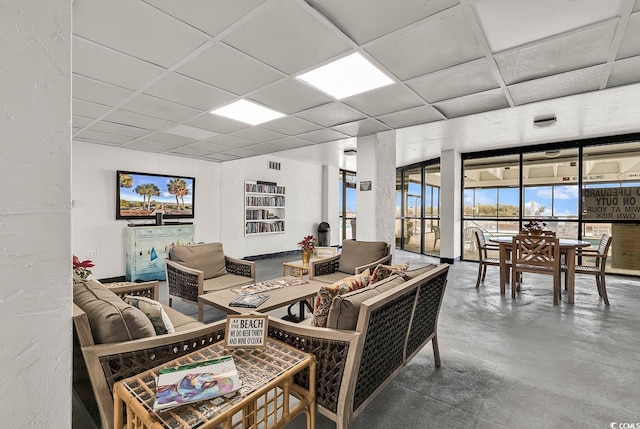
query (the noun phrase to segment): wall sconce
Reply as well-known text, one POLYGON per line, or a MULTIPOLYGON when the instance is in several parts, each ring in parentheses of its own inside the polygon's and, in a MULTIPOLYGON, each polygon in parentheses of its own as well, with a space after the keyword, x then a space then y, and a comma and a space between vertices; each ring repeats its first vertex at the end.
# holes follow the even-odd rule
POLYGON ((554 115, 548 115, 546 116, 542 116, 534 118, 533 125, 537 128, 544 128, 552 126, 556 124, 557 120, 556 116, 554 115))

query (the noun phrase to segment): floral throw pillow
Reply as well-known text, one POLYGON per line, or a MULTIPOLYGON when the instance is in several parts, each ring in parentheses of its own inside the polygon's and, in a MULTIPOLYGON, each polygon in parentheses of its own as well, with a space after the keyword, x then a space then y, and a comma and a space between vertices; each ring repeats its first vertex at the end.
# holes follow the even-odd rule
POLYGON ((409 266, 409 261, 405 261, 404 263, 396 265, 387 265, 379 264, 374 270, 371 276, 370 283, 373 284, 387 278, 393 274, 400 271, 406 271, 409 266))
POLYGON ((364 274, 350 276, 342 279, 334 284, 321 287, 316 297, 315 302, 313 316, 311 323, 312 326, 323 327, 327 327, 327 320, 330 308, 334 297, 368 286, 370 277, 364 274))

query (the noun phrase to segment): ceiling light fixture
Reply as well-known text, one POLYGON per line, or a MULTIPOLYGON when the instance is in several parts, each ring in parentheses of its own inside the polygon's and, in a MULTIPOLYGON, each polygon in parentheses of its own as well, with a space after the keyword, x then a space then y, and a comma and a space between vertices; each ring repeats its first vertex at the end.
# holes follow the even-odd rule
POLYGON ((252 125, 256 125, 276 119, 285 116, 285 115, 272 109, 268 108, 247 100, 242 99, 217 109, 210 111, 210 113, 229 118, 252 125))
POLYGON ((559 155, 560 157, 560 150, 550 150, 545 152, 545 157, 548 158, 557 158, 559 155))
POLYGON ((344 153, 345 156, 353 156, 357 155, 357 150, 355 149, 345 149, 343 153, 344 153))
POLYGON ((303 74, 296 78, 339 100, 347 97, 392 84, 394 81, 372 64, 359 53, 355 53, 335 61, 303 74))
POLYGON ((548 115, 546 116, 542 116, 534 118, 533 125, 537 128, 543 128, 552 126, 556 124, 557 120, 556 116, 554 115, 548 115))

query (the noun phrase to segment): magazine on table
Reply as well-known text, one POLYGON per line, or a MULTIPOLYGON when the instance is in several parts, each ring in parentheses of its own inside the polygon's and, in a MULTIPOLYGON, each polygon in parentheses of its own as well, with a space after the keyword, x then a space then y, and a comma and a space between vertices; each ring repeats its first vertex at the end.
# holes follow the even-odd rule
POLYGON ((309 283, 302 278, 293 276, 289 276, 278 279, 269 280, 240 287, 231 289, 235 294, 244 295, 255 294, 289 286, 295 286, 305 284, 309 283))
POLYGON ((230 394, 239 390, 242 386, 232 355, 218 358, 171 368, 160 369, 156 385, 156 396, 153 407, 153 411, 160 411, 181 405, 209 399, 230 394))
POLYGON ((269 299, 269 295, 261 294, 247 294, 239 297, 230 302, 229 305, 231 307, 235 307, 256 308, 258 307, 268 299, 269 299))

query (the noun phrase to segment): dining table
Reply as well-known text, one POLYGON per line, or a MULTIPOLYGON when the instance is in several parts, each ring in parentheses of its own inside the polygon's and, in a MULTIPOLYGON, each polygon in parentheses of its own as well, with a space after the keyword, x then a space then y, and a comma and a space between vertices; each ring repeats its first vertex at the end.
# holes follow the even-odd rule
MULTIPOLYGON (((569 304, 574 304, 575 286, 575 261, 576 249, 590 247, 591 243, 588 241, 572 239, 559 238, 560 255, 564 257, 565 263, 563 268, 566 269, 566 282, 565 286, 567 291, 567 299, 569 304)), ((500 293, 505 294, 505 286, 508 281, 510 270, 508 261, 512 252, 513 236, 489 237, 490 242, 495 243, 499 245, 500 279, 500 293)))

